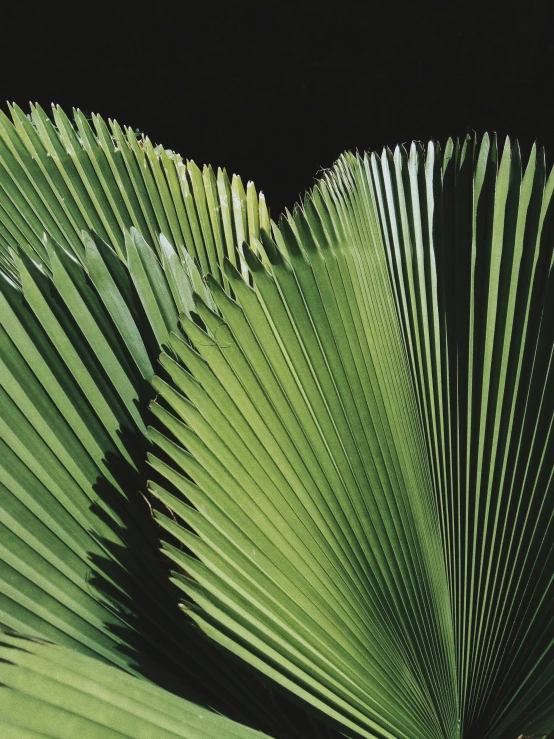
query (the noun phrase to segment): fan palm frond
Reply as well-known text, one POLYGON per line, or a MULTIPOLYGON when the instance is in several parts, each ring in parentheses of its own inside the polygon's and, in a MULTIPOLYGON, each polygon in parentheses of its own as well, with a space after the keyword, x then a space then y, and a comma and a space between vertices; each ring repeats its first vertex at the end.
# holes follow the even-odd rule
MULTIPOLYGON (((498 739, 549 732, 554 727, 552 494, 554 470, 552 352, 554 344, 554 175, 547 176, 544 154, 534 149, 524 169, 517 144, 507 141, 500 156, 494 136, 373 154, 345 154, 293 211, 274 224, 253 186, 197 166, 113 123, 75 113, 75 125, 56 107, 53 122, 35 105, 30 120, 16 107, 0 121, 0 526, 0 627, 24 636, 54 641, 58 647, 3 636, 8 690, 0 689, 0 717, 16 736, 50 735, 33 724, 16 724, 13 713, 34 706, 53 718, 60 709, 90 721, 96 698, 77 710, 63 670, 97 674, 93 695, 109 702, 116 674, 156 702, 152 683, 275 736, 335 735, 420 739, 498 739), (45 665, 55 664, 60 683, 49 681, 45 665)), ((190 703, 156 692, 183 723, 183 736, 202 736, 190 703)), ((115 722, 100 727, 136 737, 137 719, 104 708, 115 722)), ((239 731, 209 713, 210 731, 239 731)), ((87 736, 112 736, 86 724, 87 736)))
MULTIPOLYGON (((145 497, 148 405, 154 394, 150 384, 162 343, 177 326, 178 314, 193 307, 193 289, 208 298, 194 259, 184 250, 180 258, 165 237, 157 238, 155 252, 134 227, 121 233, 114 247, 85 231, 64 242, 54 226, 62 220, 56 208, 68 208, 76 223, 83 204, 78 198, 70 207, 61 181, 28 179, 9 170, 3 158, 4 203, 11 203, 26 223, 35 223, 37 239, 26 241, 13 230, 13 222, 3 219, 7 234, 6 269, 0 279, 0 387, 1 399, 0 523, 2 530, 0 585, 0 628, 51 641, 149 677, 175 692, 217 708, 232 717, 274 731, 291 721, 269 689, 224 657, 181 618, 165 562, 160 561, 158 533, 145 497), (46 203, 56 217, 49 223, 36 203, 46 203)), ((40 141, 44 161, 61 169, 78 190, 75 158, 83 158, 83 148, 68 154, 69 163, 48 155, 44 131, 56 131, 46 122, 42 130, 37 122, 35 153, 22 151, 28 142, 16 128, 10 129, 11 142, 23 161, 34 162, 40 141)), ((206 191, 196 196, 178 191, 192 214, 206 191)), ((91 211, 89 221, 96 229, 107 215, 103 210, 91 211)), ((302 735, 302 721, 284 700, 302 735)), ((246 200, 237 211, 248 222, 246 200)), ((104 123, 98 122, 97 157, 104 123)), ((57 131, 56 152, 63 141, 63 131, 57 131)), ((234 177, 233 192, 242 186, 234 177)))
POLYGON ((180 490, 176 498, 153 484, 151 489, 187 527, 159 514, 158 519, 194 556, 167 544, 166 552, 178 567, 174 580, 197 605, 187 609, 210 636, 360 735, 395 737, 506 737, 528 723, 534 728, 552 725, 553 715, 552 527, 553 457, 552 352, 553 348, 552 195, 554 176, 546 181, 544 159, 534 151, 523 174, 518 148, 507 142, 498 164, 495 139, 468 139, 461 145, 449 142, 443 155, 436 144, 364 157, 345 155, 302 204, 247 254, 254 287, 247 286, 232 264, 225 267, 235 298, 210 281, 217 312, 196 297, 196 316, 180 320, 185 339, 170 340, 177 362, 167 353, 160 360, 173 382, 153 381, 166 406, 153 406, 169 437, 154 428, 150 437, 174 464, 152 459, 152 466, 180 490))

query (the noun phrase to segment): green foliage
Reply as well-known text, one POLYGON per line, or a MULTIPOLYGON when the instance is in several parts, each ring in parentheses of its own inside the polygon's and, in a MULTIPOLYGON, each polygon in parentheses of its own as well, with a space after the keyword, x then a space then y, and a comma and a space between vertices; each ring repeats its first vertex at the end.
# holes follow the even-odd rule
POLYGON ((74 124, 56 107, 53 122, 35 106, 29 118, 16 108, 0 121, 0 624, 5 633, 0 650, 0 719, 9 737, 259 736, 250 726, 274 737, 360 736, 393 739, 510 739, 554 730, 553 514, 554 175, 547 176, 544 153, 534 150, 523 168, 518 146, 507 141, 500 156, 495 137, 387 150, 381 156, 345 154, 293 211, 274 223, 252 184, 194 164, 113 123, 76 112, 74 124))
POLYGON ((8 739, 49 736, 114 738, 125 736, 148 739, 154 737, 161 739, 219 739, 223 736, 233 739, 261 739, 268 736, 247 728, 175 696, 147 681, 138 679, 66 648, 4 635, 0 644, 0 673, 3 685, 2 702, 2 735, 8 739))

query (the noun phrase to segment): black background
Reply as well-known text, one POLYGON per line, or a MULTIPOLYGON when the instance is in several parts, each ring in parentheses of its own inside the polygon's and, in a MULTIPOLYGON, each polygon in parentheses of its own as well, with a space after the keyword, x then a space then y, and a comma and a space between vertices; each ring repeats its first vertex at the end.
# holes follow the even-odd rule
POLYGON ((469 130, 496 131, 502 140, 507 134, 520 140, 525 155, 535 140, 554 152, 554 3, 549 0, 450 3, 346 2, 217 2, 73 3, 53 1, 18 5, 4 17, 1 48, 0 101, 14 101, 26 110, 30 101, 99 113, 145 132, 154 141, 202 164, 209 163, 252 180, 265 192, 273 217, 293 203, 304 189, 312 185, 318 171, 331 165, 344 149, 381 149, 384 145, 465 135, 469 130))

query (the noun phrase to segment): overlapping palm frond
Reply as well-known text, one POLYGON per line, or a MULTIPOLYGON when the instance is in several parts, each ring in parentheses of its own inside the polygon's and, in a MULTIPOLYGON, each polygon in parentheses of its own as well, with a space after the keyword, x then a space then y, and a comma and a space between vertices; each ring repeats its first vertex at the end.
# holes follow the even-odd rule
MULTIPOLYGON (((135 690, 158 691, 139 675, 275 736, 324 736, 324 732, 393 739, 507 739, 554 729, 553 509, 554 175, 547 176, 544 153, 534 150, 523 168, 517 144, 507 142, 500 156, 494 137, 420 146, 363 156, 344 155, 295 209, 275 224, 252 186, 203 170, 113 124, 75 114, 75 127, 55 108, 54 125, 38 107, 29 118, 16 108, 1 123, 0 162, 1 489, 0 623, 6 628, 87 654, 74 670, 99 670, 98 684, 115 672, 90 660, 93 656, 131 673, 135 690), (147 478, 155 525, 143 497, 147 478), (167 558, 155 557, 159 536, 167 558), (178 592, 187 617, 177 612, 178 592), (287 694, 307 711, 293 709, 287 694)), ((56 691, 18 674, 51 657, 73 669, 62 647, 23 648, 34 656, 17 659, 15 637, 4 638, 14 686, 0 695, 12 711, 56 691)), ((133 737, 136 725, 115 717, 111 729, 133 737)), ((34 736, 32 727, 7 719, 14 736, 34 736)), ((60 688, 64 709, 78 714, 66 689, 60 688)), ((88 724, 84 736, 112 736, 88 724)))
POLYGON ((15 243, 31 258, 48 270, 48 258, 43 240, 45 232, 68 252, 80 257, 84 254, 82 231, 93 231, 113 248, 120 257, 125 256, 124 233, 133 225, 161 257, 160 232, 172 242, 182 260, 186 254, 196 261, 202 273, 210 273, 220 280, 222 262, 225 257, 236 264, 242 262, 242 243, 269 226, 269 216, 263 194, 258 195, 251 182, 245 189, 239 176, 229 179, 225 171, 204 167, 202 172, 195 164, 160 146, 154 147, 149 139, 110 120, 108 124, 97 114, 88 118, 79 110, 74 111, 74 125, 59 106, 52 106, 52 121, 40 106, 33 105, 29 117, 15 104, 10 109, 12 120, 0 112, 0 193, 0 268, 15 276, 10 250, 15 243))
MULTIPOLYGON (((153 395, 151 384, 162 343, 177 326, 178 314, 191 308, 193 289, 209 299, 194 260, 181 246, 181 258, 165 237, 157 238, 154 252, 135 228, 122 232, 116 249, 85 231, 61 243, 54 225, 62 220, 57 209, 66 208, 78 225, 82 201, 70 201, 60 183, 24 177, 22 170, 9 169, 4 149, 2 203, 11 203, 26 224, 34 223, 37 236, 34 246, 9 231, 5 274, 0 278, 1 394, 0 526, 0 627, 30 636, 43 638, 110 662, 135 674, 143 674, 174 691, 205 703, 233 717, 272 731, 291 722, 268 689, 223 656, 181 617, 165 563, 160 560, 158 534, 145 498, 148 407, 153 395), (45 203, 56 218, 48 222, 36 203, 45 203)), ((84 149, 55 164, 65 173, 70 170, 74 189, 82 186, 72 168, 84 149)), ((195 195, 182 189, 177 197, 195 214, 206 191, 195 195)), ((25 139, 12 128, 9 136, 23 163, 25 139)), ((87 223, 100 230, 101 218, 109 218, 105 207, 91 214, 87 223)), ((248 225, 246 201, 235 212, 248 225)), ((42 135, 28 160, 35 161, 39 142, 47 146, 42 135)), ((223 232, 224 209, 215 205, 223 232)), ((234 177, 233 192, 241 191, 240 181, 234 177)), ((98 143, 104 124, 97 119, 98 143)), ((257 200, 250 186, 248 203, 257 200)), ((198 248, 208 252, 198 234, 198 248)), ((220 183, 229 184, 220 172, 220 183)), ((162 157, 150 151, 150 159, 162 157)))

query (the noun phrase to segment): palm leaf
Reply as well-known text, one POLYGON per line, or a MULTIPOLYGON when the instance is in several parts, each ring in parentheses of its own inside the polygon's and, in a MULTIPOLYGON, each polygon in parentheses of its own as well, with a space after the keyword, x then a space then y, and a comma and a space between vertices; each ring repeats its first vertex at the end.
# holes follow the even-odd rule
MULTIPOLYGON (((147 505, 137 492, 145 489, 144 456, 149 443, 142 435, 150 393, 143 387, 144 381, 123 340, 81 266, 60 250, 51 253, 53 280, 46 277, 24 257, 16 257, 22 290, 2 280, 2 423, 1 500, 2 550, 0 621, 4 627, 48 639, 115 664, 134 673, 146 673, 176 691, 199 697, 193 683, 205 700, 240 705, 249 713, 254 689, 230 682, 231 700, 213 678, 214 649, 197 640, 195 633, 181 621, 163 566, 156 555, 158 542, 147 505)), ((127 333, 142 341, 151 326, 143 322, 139 331, 133 322, 127 333)), ((225 669, 220 665, 217 679, 224 680, 225 669)))
POLYGON ((149 682, 127 675, 94 659, 77 654, 66 648, 7 635, 0 635, 0 678, 4 686, 0 694, 0 708, 4 739, 27 739, 42 737, 97 739, 113 739, 122 737, 168 739, 179 737, 186 739, 217 739, 222 736, 232 739, 261 739, 267 735, 240 725, 173 695, 149 682))
POLYGON ((153 381, 164 402, 153 410, 169 434, 153 430, 150 437, 173 463, 151 458, 152 467, 180 491, 175 497, 154 483, 150 488, 187 527, 157 513, 162 526, 195 556, 167 544, 165 550, 177 566, 174 580, 196 605, 184 607, 210 636, 359 735, 395 737, 502 737, 553 728, 554 716, 552 589, 552 393, 553 301, 552 176, 545 182, 544 158, 534 151, 523 175, 518 148, 507 142, 499 164, 495 139, 467 140, 461 145, 448 142, 444 155, 435 144, 364 157, 344 156, 304 202, 246 255, 254 284, 250 288, 230 264, 225 266, 235 299, 211 282, 217 312, 197 297, 197 316, 180 320, 186 339, 170 339, 177 361, 167 354, 160 360, 173 381, 153 381))
MULTIPOLYGON (((56 107, 53 122, 36 106, 28 117, 16 108, 0 121, 0 328, 1 519, 0 626, 72 648, 102 671, 98 658, 136 676, 146 676, 164 687, 277 736, 327 735, 321 717, 352 737, 511 737, 553 729, 552 516, 552 425, 553 267, 552 176, 546 177, 544 154, 534 150, 523 173, 518 147, 507 142, 499 162, 495 137, 385 152, 381 157, 344 155, 294 211, 274 224, 253 186, 197 166, 113 123, 75 113, 75 125, 56 107), (154 517, 143 498, 147 473, 154 517), (164 539, 165 561, 156 556, 159 534, 164 539), (178 592, 188 618, 177 613, 178 592), (318 718, 309 719, 287 696, 318 718)), ((6 636, 11 675, 22 682, 27 674, 6 636)), ((15 701, 22 711, 36 705, 26 687, 15 701)), ((40 646, 55 655, 67 654, 61 647, 40 646)), ((43 683, 41 697, 58 695, 43 683)))
MULTIPOLYGON (((76 176, 85 169, 82 149, 66 144, 70 153, 52 187, 42 180, 11 179, 5 191, 15 209, 36 224, 37 242, 9 241, 7 269, 0 278, 0 388, 1 400, 0 525, 3 529, 0 550, 0 626, 28 635, 45 638, 116 665, 136 675, 145 674, 171 690, 226 712, 229 716, 273 730, 282 725, 301 736, 306 718, 292 707, 283 708, 267 687, 225 658, 179 616, 176 592, 169 583, 166 563, 160 561, 158 537, 144 493, 146 489, 145 455, 150 443, 146 435, 152 379, 161 344, 177 326, 178 313, 193 307, 193 288, 203 294, 199 268, 185 250, 181 258, 165 237, 157 240, 155 253, 134 228, 120 233, 115 248, 84 231, 65 243, 54 240, 61 217, 57 209, 68 208, 77 224, 77 200, 70 208, 63 181, 80 192, 85 185, 76 176), (50 223, 39 209, 38 200, 56 214, 50 223), (24 209, 27 201, 34 203, 34 213, 24 209), (291 713, 298 725, 289 727, 291 713)), ((22 122, 19 140, 11 128, 11 143, 19 152, 27 143, 21 131, 29 131, 35 146, 32 163, 40 146, 54 146, 47 165, 68 133, 36 122, 36 129, 22 122), (59 136, 55 146, 46 136, 59 136)), ((100 229, 107 212, 90 210, 88 222, 100 229)), ((203 192, 190 198, 189 211, 193 213, 203 192)))
MULTIPOLYGON (((279 725, 279 707, 272 717, 266 704, 270 699, 265 687, 222 658, 180 616, 164 564, 157 555, 158 539, 146 500, 138 494, 146 489, 144 462, 149 442, 145 436, 152 369, 163 333, 164 310, 171 306, 176 327, 177 312, 166 281, 149 289, 161 272, 161 266, 137 255, 147 247, 135 230, 127 238, 134 281, 125 267, 118 271, 110 261, 118 258, 103 242, 86 237, 85 267, 57 246, 47 243, 51 276, 46 276, 24 254, 15 256, 21 288, 2 280, 2 402, 1 521, 3 528, 0 624, 18 632, 44 638, 110 662, 134 674, 144 674, 176 692, 213 705, 250 723, 279 725)), ((192 294, 183 266, 180 284, 192 294)), ((193 279, 195 266, 189 265, 193 279)))
POLYGON ((52 121, 40 106, 32 105, 29 117, 15 104, 10 109, 12 120, 0 111, 0 222, 0 269, 11 276, 15 274, 9 247, 18 246, 34 260, 48 267, 48 259, 43 237, 45 233, 67 251, 81 258, 84 254, 83 231, 93 231, 122 257, 125 253, 124 232, 134 226, 148 243, 156 247, 160 257, 159 236, 162 232, 175 247, 182 260, 189 253, 203 272, 222 280, 221 266, 225 257, 235 264, 243 263, 242 242, 258 235, 260 228, 269 228, 269 216, 263 193, 258 196, 251 182, 245 191, 239 176, 229 180, 225 170, 218 170, 217 176, 209 166, 200 171, 196 165, 138 135, 127 127, 124 131, 115 120, 107 125, 99 115, 92 115, 90 120, 79 110, 74 111, 74 125, 57 105, 52 107, 52 121))

